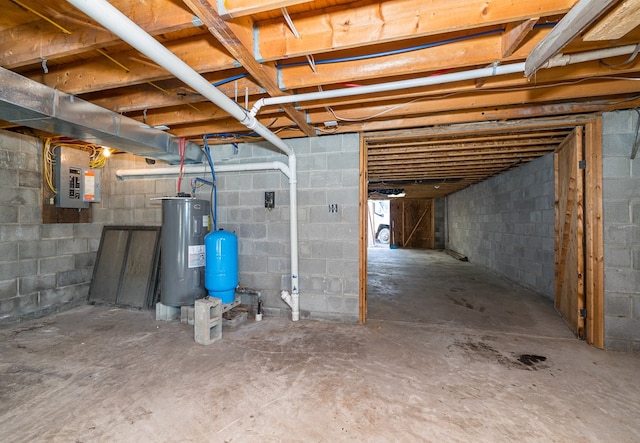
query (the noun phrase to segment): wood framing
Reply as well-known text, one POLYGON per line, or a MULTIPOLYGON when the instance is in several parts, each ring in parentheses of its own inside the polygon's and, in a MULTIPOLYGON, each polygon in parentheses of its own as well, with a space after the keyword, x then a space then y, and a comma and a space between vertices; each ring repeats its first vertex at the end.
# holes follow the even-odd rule
POLYGON ((577 126, 554 154, 555 204, 555 307, 567 324, 580 340, 585 338, 585 327, 584 311, 585 303, 584 286, 585 262, 584 251, 583 170, 581 164, 583 157, 583 127, 577 126))
POLYGON ((639 25, 640 25, 640 0, 627 0, 622 2, 602 19, 601 21, 585 34, 583 38, 586 41, 611 40, 619 39, 639 25))
POLYGON ((368 236, 367 232, 368 226, 368 200, 367 155, 367 150, 362 137, 360 137, 360 161, 359 168, 360 168, 359 179, 360 186, 359 213, 360 220, 359 227, 359 323, 364 325, 367 315, 367 258, 368 236))
POLYGON ((563 18, 548 36, 533 49, 527 58, 525 68, 525 76, 530 77, 552 57, 560 51, 576 37, 595 21, 611 7, 621 0, 580 0, 563 18))
POLYGON ((401 248, 434 249, 434 203, 432 199, 413 199, 401 198, 391 200, 390 209, 390 219, 393 232, 392 237, 396 246, 401 248))
POLYGON ((602 118, 598 117, 585 125, 585 209, 585 250, 586 264, 585 268, 586 320, 586 339, 588 343, 598 348, 604 348, 604 259, 602 173, 602 118))

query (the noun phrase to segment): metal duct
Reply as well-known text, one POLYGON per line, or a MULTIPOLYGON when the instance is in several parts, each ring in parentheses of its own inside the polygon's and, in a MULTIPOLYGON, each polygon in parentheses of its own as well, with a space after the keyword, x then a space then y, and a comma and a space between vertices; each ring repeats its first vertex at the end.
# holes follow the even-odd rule
MULTIPOLYGON (((144 157, 175 163, 180 162, 179 147, 179 138, 160 130, 145 127, 138 121, 103 108, 81 99, 49 87, 0 67, 0 119, 16 124, 87 142, 110 147, 144 157)), ((188 141, 185 152, 185 162, 201 162, 203 157, 202 151, 198 145, 188 141)))

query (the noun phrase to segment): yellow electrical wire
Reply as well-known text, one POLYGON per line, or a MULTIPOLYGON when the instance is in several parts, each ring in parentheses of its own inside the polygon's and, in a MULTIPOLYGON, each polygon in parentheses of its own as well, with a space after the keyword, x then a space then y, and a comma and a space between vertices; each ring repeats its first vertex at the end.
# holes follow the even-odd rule
POLYGON ((53 184, 53 160, 51 152, 51 138, 46 138, 43 148, 43 169, 45 182, 51 191, 56 195, 57 192, 53 184))
POLYGON ((45 138, 43 149, 43 178, 46 185, 55 195, 57 192, 54 183, 54 179, 53 169, 55 162, 55 149, 62 147, 66 147, 90 152, 89 163, 89 167, 93 169, 104 168, 107 163, 107 156, 104 155, 107 148, 97 145, 75 140, 70 140, 63 137, 45 138))

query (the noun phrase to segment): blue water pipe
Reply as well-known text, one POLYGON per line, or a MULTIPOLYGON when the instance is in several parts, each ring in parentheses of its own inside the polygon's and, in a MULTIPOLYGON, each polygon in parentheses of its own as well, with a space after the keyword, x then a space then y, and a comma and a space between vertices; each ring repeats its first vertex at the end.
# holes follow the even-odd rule
MULTIPOLYGON (((207 142, 207 134, 203 138, 204 149, 207 160, 211 171, 212 177, 211 184, 212 188, 211 195, 211 213, 213 225, 213 231, 217 231, 217 190, 215 172, 213 160, 211 155, 210 148, 207 142)), ((204 182, 206 180, 200 179, 204 182)))

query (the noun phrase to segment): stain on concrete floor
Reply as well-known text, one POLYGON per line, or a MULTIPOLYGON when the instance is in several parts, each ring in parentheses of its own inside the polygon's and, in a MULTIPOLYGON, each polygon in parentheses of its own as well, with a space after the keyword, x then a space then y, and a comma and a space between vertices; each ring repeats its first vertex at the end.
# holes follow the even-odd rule
MULTIPOLYGON (((637 378, 640 356, 596 350, 566 333, 564 325, 547 303, 527 302, 522 324, 492 320, 496 312, 517 311, 517 304, 495 305, 490 298, 466 298, 471 304, 488 308, 483 312, 454 304, 445 297, 437 311, 411 318, 372 318, 364 326, 305 320, 295 323, 287 319, 265 317, 262 322, 250 322, 223 332, 223 340, 207 347, 193 342, 193 328, 178 322, 156 322, 153 313, 88 305, 50 317, 0 329, 0 442, 102 442, 106 441, 203 442, 327 442, 344 441, 395 442, 414 441, 453 442, 540 441, 561 442, 640 441, 640 385, 637 378)), ((484 282, 481 288, 500 287, 499 301, 503 304, 509 285, 499 282, 484 282)), ((415 280, 410 286, 425 291, 415 280)))

